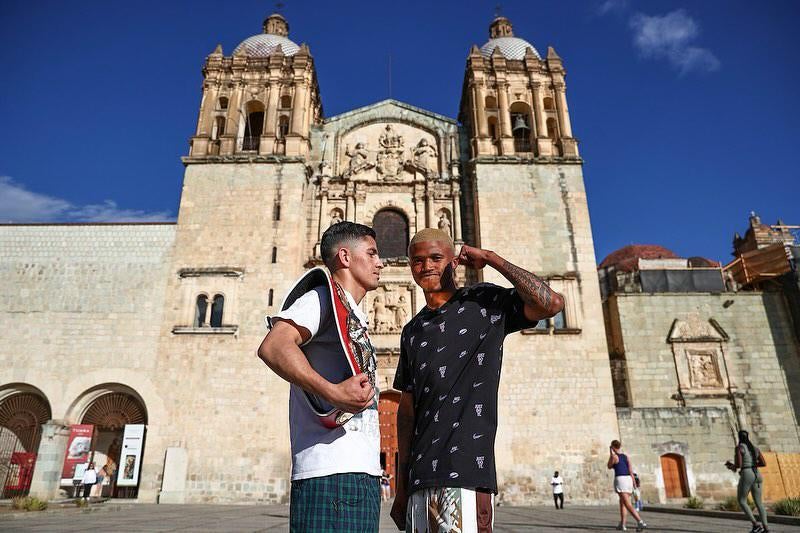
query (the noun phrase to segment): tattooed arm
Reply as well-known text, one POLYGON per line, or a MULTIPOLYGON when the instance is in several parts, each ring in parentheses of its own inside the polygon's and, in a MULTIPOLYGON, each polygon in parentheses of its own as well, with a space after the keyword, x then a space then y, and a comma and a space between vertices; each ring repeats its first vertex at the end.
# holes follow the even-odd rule
POLYGON ((473 268, 480 269, 487 265, 491 266, 501 274, 513 284, 524 303, 524 311, 526 318, 532 321, 546 319, 559 313, 564 307, 564 301, 562 296, 553 290, 538 276, 509 262, 494 252, 464 245, 461 250, 458 259, 459 263, 473 268))

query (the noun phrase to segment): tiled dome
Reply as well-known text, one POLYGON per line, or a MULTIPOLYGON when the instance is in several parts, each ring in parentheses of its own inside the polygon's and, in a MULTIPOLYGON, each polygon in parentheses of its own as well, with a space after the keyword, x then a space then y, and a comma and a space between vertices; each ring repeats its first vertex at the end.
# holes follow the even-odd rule
POLYGON ((670 250, 658 245, 643 245, 638 244, 625 246, 611 253, 600 263, 599 268, 603 268, 615 266, 617 271, 626 271, 631 272, 638 269, 638 259, 677 259, 680 257, 670 250))
POLYGON ((299 50, 299 46, 288 38, 277 35, 267 34, 257 34, 246 39, 235 48, 234 55, 243 50, 247 56, 254 57, 267 57, 273 54, 279 46, 285 56, 294 56, 299 50))
POLYGON ((252 36, 246 39, 235 48, 234 55, 243 52, 250 57, 268 57, 274 54, 279 45, 284 55, 289 56, 293 56, 300 50, 299 46, 288 38, 289 30, 289 25, 285 18, 280 14, 274 13, 265 19, 263 25, 264 33, 252 36))
POLYGON ((524 59, 526 48, 530 47, 537 58, 541 59, 540 55, 533 45, 523 39, 515 37, 500 37, 491 39, 486 43, 480 47, 480 51, 483 56, 487 58, 491 57, 494 49, 499 47, 501 53, 506 59, 515 60, 520 60, 524 59))

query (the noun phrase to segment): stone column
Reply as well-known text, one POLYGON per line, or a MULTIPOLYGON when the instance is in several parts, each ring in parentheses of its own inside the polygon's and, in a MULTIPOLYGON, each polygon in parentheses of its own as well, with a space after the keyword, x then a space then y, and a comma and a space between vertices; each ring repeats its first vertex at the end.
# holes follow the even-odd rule
POLYGON ((321 240, 322 235, 327 228, 326 226, 327 214, 328 208, 327 210, 328 191, 325 189, 321 189, 320 194, 320 218, 318 236, 318 240, 321 240))
POLYGON ((280 86, 271 82, 267 88, 265 123, 264 131, 267 136, 274 137, 276 129, 276 114, 280 96, 280 86))
POLYGON ((452 224, 453 230, 453 237, 455 242, 461 241, 462 238, 461 233, 461 223, 460 200, 460 188, 457 182, 454 182, 452 190, 453 200, 453 210, 452 208, 453 216, 452 224))
POLYGON ((474 98, 474 103, 476 111, 476 119, 478 123, 476 128, 479 137, 488 137, 488 124, 485 111, 485 90, 482 84, 475 83, 473 90, 474 98))
POLYGON ((293 101, 293 107, 291 121, 291 133, 303 136, 303 120, 305 115, 306 95, 308 88, 305 82, 305 80, 296 86, 293 101))
POLYGON ((562 137, 572 138, 571 124, 570 123, 565 94, 565 83, 557 83, 554 84, 556 92, 556 101, 562 137))
POLYGON ((68 425, 61 421, 51 420, 42 425, 42 434, 31 484, 30 495, 46 501, 54 499, 58 496, 61 474, 70 432, 68 425))
POLYGON ((544 116, 543 101, 541 95, 541 83, 531 81, 533 96, 533 109, 535 117, 535 133, 537 138, 543 138, 547 136, 546 126, 544 116))
POLYGON ((507 90, 508 88, 508 84, 504 82, 498 82, 498 108, 499 119, 502 135, 504 137, 512 138, 512 133, 510 121, 510 115, 507 90))
POLYGON ((211 311, 213 300, 213 295, 208 295, 207 303, 203 319, 203 321, 200 325, 200 327, 210 327, 210 319, 211 311))
POLYGON ((346 191, 346 205, 345 220, 351 221, 355 221, 355 208, 354 193, 351 191, 346 191))
POLYGON ((427 189, 425 197, 426 205, 426 223, 425 227, 430 228, 434 227, 434 212, 433 214, 434 206, 434 193, 431 189, 431 184, 430 183, 426 184, 427 189))

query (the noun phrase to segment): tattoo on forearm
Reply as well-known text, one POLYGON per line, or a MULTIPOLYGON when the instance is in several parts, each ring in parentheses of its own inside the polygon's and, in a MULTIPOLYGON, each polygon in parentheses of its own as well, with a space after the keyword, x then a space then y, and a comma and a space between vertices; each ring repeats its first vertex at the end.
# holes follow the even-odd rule
POLYGON ((548 312, 556 311, 552 308, 554 292, 543 280, 534 274, 514 265, 506 260, 504 260, 503 267, 507 277, 512 283, 525 303, 532 306, 540 307, 548 312))

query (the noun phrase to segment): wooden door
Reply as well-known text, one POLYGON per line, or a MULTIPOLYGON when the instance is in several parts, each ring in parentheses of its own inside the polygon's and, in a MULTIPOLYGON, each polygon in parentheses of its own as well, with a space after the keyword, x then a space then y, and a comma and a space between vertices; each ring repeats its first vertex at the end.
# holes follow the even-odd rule
POLYGON ((682 456, 675 454, 667 454, 660 457, 666 495, 667 498, 684 498, 688 497, 688 484, 686 479, 685 466, 682 456))
POLYGON ((382 392, 380 396, 379 405, 379 419, 381 438, 381 456, 384 468, 387 473, 392 476, 390 481, 392 493, 394 495, 396 476, 398 447, 397 428, 397 422, 396 420, 399 402, 400 394, 395 392, 382 392))

